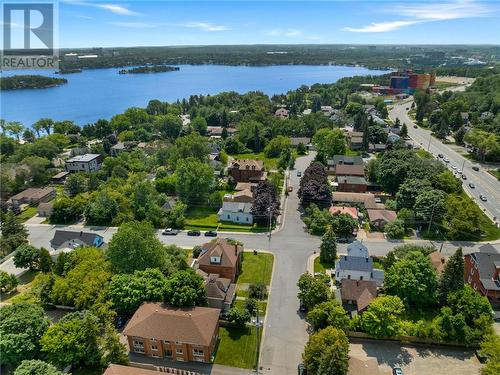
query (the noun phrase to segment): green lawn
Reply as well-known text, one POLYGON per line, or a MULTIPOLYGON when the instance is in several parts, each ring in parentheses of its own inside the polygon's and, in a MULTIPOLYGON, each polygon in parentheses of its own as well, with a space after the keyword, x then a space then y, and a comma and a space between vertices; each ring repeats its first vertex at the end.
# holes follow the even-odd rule
POLYGON ((24 222, 26 221, 37 214, 37 208, 35 207, 29 206, 16 217, 19 222, 24 222))
POLYGON ((205 208, 194 208, 186 210, 186 220, 184 229, 191 230, 189 229, 194 229, 202 231, 215 230, 229 232, 246 232, 259 233, 266 232, 269 228, 266 226, 258 226, 257 224, 249 225, 240 225, 229 222, 219 222, 217 212, 207 207, 205 208))
POLYGON ((268 253, 258 253, 255 255, 251 252, 245 252, 243 256, 242 271, 238 277, 237 284, 248 283, 258 283, 260 282, 269 285, 270 283, 273 266, 274 256, 268 253))
POLYGON ((423 149, 418 149, 416 152, 419 157, 423 159, 433 159, 433 155, 427 151, 423 149))
POLYGON ((355 151, 348 148, 345 153, 346 156, 359 156, 360 154, 360 152, 359 151, 355 151))
POLYGON ((230 155, 235 159, 250 159, 263 160, 265 169, 267 170, 274 169, 277 169, 277 164, 278 158, 267 158, 263 151, 259 153, 250 153, 238 154, 230 155))
POLYGON ((499 180, 500 180, 500 169, 491 169, 487 171, 489 172, 487 173, 489 173, 499 180))
POLYGON ((403 320, 407 320, 412 322, 416 322, 420 320, 423 320, 427 322, 431 322, 435 317, 439 315, 440 311, 439 308, 419 308, 421 309, 413 308, 409 309, 407 308, 401 318, 403 320))
MULTIPOLYGON (((264 317, 266 312, 267 305, 267 301, 258 301, 259 311, 259 317, 264 317)), ((236 299, 233 305, 233 307, 235 307, 244 310, 245 308, 245 300, 240 299, 236 299)))
POLYGON ((335 267, 335 265, 333 264, 327 263, 323 263, 320 261, 320 257, 319 256, 314 259, 314 271, 315 273, 320 272, 326 272, 327 269, 330 269, 335 267))
MULTIPOLYGON (((214 363, 222 365, 250 369, 255 367, 257 360, 257 336, 256 329, 253 325, 252 327, 238 328, 220 327, 219 334, 219 338, 217 346, 217 350, 214 363)), ((260 328, 259 335, 261 335, 262 331, 260 328)))
POLYGON ((9 302, 19 302, 25 299, 28 294, 31 287, 31 284, 36 275, 40 272, 36 271, 27 271, 22 275, 18 278, 19 284, 17 287, 16 291, 7 294, 3 293, 0 296, 3 303, 9 302))

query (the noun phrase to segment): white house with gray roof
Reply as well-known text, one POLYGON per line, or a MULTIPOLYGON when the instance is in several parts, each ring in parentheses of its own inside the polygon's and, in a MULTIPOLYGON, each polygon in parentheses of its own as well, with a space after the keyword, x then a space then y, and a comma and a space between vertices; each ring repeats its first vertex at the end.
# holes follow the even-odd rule
POLYGON ((347 246, 347 255, 342 255, 336 263, 335 270, 335 279, 340 282, 345 279, 376 281, 378 287, 383 284, 384 276, 384 271, 373 267, 373 260, 369 255, 368 248, 359 241, 355 241, 347 246))
POLYGON ((232 222, 239 224, 245 224, 249 225, 253 224, 253 216, 251 212, 252 203, 246 202, 224 202, 221 208, 218 212, 218 217, 220 221, 232 222))
POLYGON ((91 173, 96 171, 100 169, 101 164, 102 160, 102 156, 99 154, 85 154, 83 155, 78 155, 71 158, 67 160, 65 166, 67 171, 72 172, 84 172, 91 173))

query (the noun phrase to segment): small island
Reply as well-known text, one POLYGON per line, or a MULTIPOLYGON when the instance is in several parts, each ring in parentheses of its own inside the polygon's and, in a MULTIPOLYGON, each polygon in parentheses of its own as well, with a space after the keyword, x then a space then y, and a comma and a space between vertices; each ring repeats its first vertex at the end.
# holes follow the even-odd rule
POLYGON ((56 72, 56 74, 66 74, 81 73, 82 71, 82 69, 78 68, 63 68, 56 72))
POLYGON ((180 67, 176 67, 165 65, 154 65, 152 66, 142 66, 129 69, 124 69, 119 71, 118 73, 121 74, 128 74, 149 73, 156 73, 165 72, 178 71, 180 67))
POLYGON ((67 80, 63 78, 56 78, 38 75, 16 75, 9 77, 0 77, 0 90, 32 89, 35 88, 44 88, 55 87, 67 83, 67 80))

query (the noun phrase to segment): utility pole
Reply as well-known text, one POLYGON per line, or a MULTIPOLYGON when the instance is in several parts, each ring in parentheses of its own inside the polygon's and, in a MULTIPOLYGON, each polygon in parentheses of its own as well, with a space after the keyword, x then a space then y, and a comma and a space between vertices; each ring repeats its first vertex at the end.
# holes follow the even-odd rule
POLYGON ((464 168, 466 161, 465 157, 462 164, 462 169, 461 167, 462 173, 464 172, 464 168))
POLYGON ((272 212, 271 207, 268 207, 267 209, 269 213, 269 225, 268 229, 269 233, 269 242, 271 239, 271 222, 272 212))
POLYGON ((259 343, 260 339, 259 334, 259 324, 260 326, 259 317, 259 306, 257 302, 256 315, 256 344, 257 342, 256 349, 256 371, 257 375, 259 374, 259 357, 260 347, 259 343))
POLYGON ((430 231, 433 219, 434 211, 436 206, 436 202, 433 206, 433 209, 432 210, 430 219, 428 229, 428 233, 429 235, 430 231))
POLYGON ((427 151, 429 152, 430 148, 431 141, 432 137, 432 135, 429 135, 429 139, 427 151))

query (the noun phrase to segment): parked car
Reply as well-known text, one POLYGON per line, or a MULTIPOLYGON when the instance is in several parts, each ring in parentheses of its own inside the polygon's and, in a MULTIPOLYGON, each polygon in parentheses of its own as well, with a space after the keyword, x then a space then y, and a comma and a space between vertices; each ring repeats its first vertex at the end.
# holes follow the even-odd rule
POLYGON ((454 164, 452 167, 453 170, 456 170, 457 168, 454 164))
POLYGON ((458 174, 462 174, 462 170, 460 169, 458 169, 457 172, 458 174))
POLYGON ((417 129, 419 127, 417 125, 413 125, 413 128, 417 129))
POLYGON ((475 185, 471 182, 470 184, 469 182, 469 187, 472 189, 476 188, 475 187, 475 185))
POLYGON ((297 171, 297 177, 301 177, 302 174, 301 171, 297 171))
POLYGON ((396 368, 393 368, 393 375, 403 375, 402 369, 398 367, 394 367, 396 368))
POLYGON ((445 156, 443 154, 439 153, 438 156, 439 158, 443 158, 445 156))
POLYGON ((481 352, 481 350, 477 350, 476 349, 475 354, 480 363, 484 364, 485 363, 488 361, 489 357, 481 352))
POLYGON ((299 309, 300 312, 305 313, 307 312, 307 307, 303 304, 301 302, 299 309))
POLYGON ((215 231, 209 230, 211 231, 206 231, 204 234, 204 236, 209 237, 215 237, 217 236, 217 232, 215 231))
POLYGON ((300 363, 298 366, 298 375, 306 375, 307 373, 307 371, 304 365, 305 364, 300 363))
POLYGON ((475 171, 479 171, 479 166, 474 165, 473 167, 472 165, 472 169, 475 171))
POLYGON ((293 190, 293 186, 288 186, 288 190, 287 188, 288 192, 292 192, 293 190))
POLYGON ((190 236, 200 236, 201 234, 202 233, 198 230, 191 230, 187 232, 187 235, 190 236))
POLYGON ((164 235, 176 235, 181 231, 179 230, 170 228, 166 228, 162 233, 164 235))
POLYGON ((487 201, 487 199, 485 195, 481 194, 480 195, 479 197, 481 201, 487 201))

